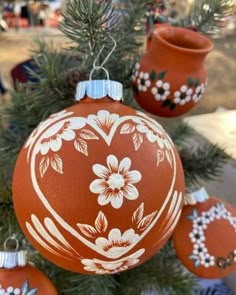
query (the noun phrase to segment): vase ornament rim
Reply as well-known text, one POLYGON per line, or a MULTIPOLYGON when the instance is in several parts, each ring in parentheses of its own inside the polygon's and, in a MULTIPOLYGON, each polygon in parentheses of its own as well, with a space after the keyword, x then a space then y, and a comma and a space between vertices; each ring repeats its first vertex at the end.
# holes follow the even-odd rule
POLYGON ((152 37, 156 38, 160 41, 166 46, 175 50, 178 51, 194 54, 206 54, 210 52, 213 48, 214 46, 212 41, 207 37, 203 35, 198 32, 193 31, 189 29, 177 27, 162 25, 164 26, 159 26, 154 30, 153 35, 152 37), (198 39, 199 40, 198 44, 200 44, 201 39, 201 43, 205 45, 205 47, 200 48, 196 46, 196 48, 183 47, 172 43, 165 39, 161 34, 161 33, 166 32, 168 31, 174 33, 184 36, 186 40, 187 40, 187 36, 191 37, 191 41, 190 38, 188 41, 195 42, 197 43, 198 39))
POLYGON ((209 199, 209 195, 205 188, 203 186, 202 188, 198 190, 191 193, 185 195, 184 205, 187 206, 194 206, 198 204, 199 203, 203 203, 209 199))
POLYGON ((88 80, 86 81, 82 81, 77 84, 76 93, 75 97, 76 101, 80 101, 81 100, 87 96, 95 100, 101 99, 107 96, 113 100, 116 101, 122 101, 123 97, 123 86, 120 82, 109 80, 88 80))

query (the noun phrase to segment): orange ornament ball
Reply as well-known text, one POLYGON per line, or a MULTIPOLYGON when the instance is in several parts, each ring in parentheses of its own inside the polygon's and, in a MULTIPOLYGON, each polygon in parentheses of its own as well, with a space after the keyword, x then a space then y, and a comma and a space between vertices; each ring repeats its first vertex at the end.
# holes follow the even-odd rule
POLYGON ((181 217, 173 235, 173 240, 177 255, 185 267, 190 271, 200 277, 208 279, 215 279, 222 278, 227 276, 236 269, 236 210, 222 200, 214 197, 209 197, 203 189, 195 193, 202 199, 193 205, 184 206, 181 217))
POLYGON ((0 295, 25 295, 29 294, 34 295, 46 295, 44 294, 56 295, 58 294, 55 288, 49 279, 40 271, 36 268, 26 263, 25 251, 0 251, 0 295))
POLYGON ((63 111, 53 115, 39 125, 29 138, 18 156, 13 179, 13 197, 16 214, 23 231, 28 239, 37 250, 50 261, 67 270, 89 274, 111 274, 135 267, 146 261, 158 251, 171 235, 179 219, 182 210, 185 187, 183 169, 178 153, 169 136, 157 122, 145 114, 135 110, 120 103, 120 83, 111 81, 87 81, 79 83, 77 99, 81 102, 63 111))

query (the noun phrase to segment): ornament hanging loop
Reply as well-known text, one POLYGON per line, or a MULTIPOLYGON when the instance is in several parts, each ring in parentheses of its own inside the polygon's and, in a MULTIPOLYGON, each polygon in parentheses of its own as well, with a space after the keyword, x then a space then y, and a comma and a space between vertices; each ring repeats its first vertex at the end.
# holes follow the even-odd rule
POLYGON ((109 80, 109 73, 106 68, 102 67, 95 67, 95 69, 94 67, 90 73, 89 79, 91 82, 92 78, 92 74, 93 75, 95 71, 102 70, 106 73, 107 80, 109 80))
POLYGON ((15 235, 11 235, 13 236, 8 237, 4 242, 3 246, 5 251, 9 250, 10 249, 16 251, 19 249, 19 242, 17 238, 16 239, 15 235), (13 243, 14 247, 12 245, 13 243))
POLYGON ((102 53, 105 47, 105 45, 102 46, 98 54, 93 63, 93 69, 103 68, 105 64, 109 59, 113 53, 117 46, 117 42, 116 41, 113 37, 114 36, 109 35, 109 37, 112 41, 113 42, 113 46, 111 50, 107 55, 103 62, 99 65, 96 65, 96 64, 102 53))

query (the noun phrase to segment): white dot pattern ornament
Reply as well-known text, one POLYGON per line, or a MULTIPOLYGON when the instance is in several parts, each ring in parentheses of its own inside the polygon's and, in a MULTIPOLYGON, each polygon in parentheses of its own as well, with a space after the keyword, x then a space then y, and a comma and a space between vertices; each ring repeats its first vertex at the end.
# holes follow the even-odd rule
POLYGON ((188 216, 188 219, 192 220, 192 230, 189 234, 189 237, 193 245, 193 251, 189 258, 194 261, 195 267, 202 266, 208 268, 216 265, 218 267, 223 269, 228 266, 231 266, 234 261, 236 261, 236 251, 235 249, 229 254, 227 258, 218 258, 210 254, 206 246, 205 241, 206 240, 205 236, 205 232, 207 229, 209 224, 217 220, 224 219, 228 221, 232 227, 236 230, 236 217, 233 217, 231 213, 226 209, 224 203, 218 203, 214 206, 213 206, 207 211, 202 212, 200 216, 195 208, 192 215, 188 216))

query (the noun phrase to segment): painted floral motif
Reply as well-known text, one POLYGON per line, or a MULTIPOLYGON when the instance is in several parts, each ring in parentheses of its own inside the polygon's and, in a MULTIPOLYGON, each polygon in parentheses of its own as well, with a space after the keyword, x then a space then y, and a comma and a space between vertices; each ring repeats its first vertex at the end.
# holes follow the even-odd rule
POLYGON ((44 135, 43 139, 40 142, 37 147, 41 153, 42 155, 46 155, 49 151, 50 150, 54 152, 56 152, 60 150, 62 146, 62 140, 67 141, 71 141, 75 139, 76 135, 77 134, 73 131, 83 128, 85 126, 85 122, 79 118, 69 118, 71 119, 61 121, 48 128, 44 135))
POLYGON ((161 81, 163 80, 158 80, 156 83, 156 87, 153 87, 151 90, 152 94, 153 94, 156 101, 165 100, 166 100, 170 93, 170 84, 166 82, 161 81))
POLYGON ((96 194, 99 194, 98 199, 98 203, 102 206, 106 205, 110 203, 112 207, 118 209, 122 206, 124 197, 129 200, 136 200, 139 196, 139 192, 133 184, 138 183, 141 179, 141 175, 139 171, 135 170, 129 171, 131 164, 131 160, 127 157, 121 160, 120 164, 117 158, 113 155, 109 155, 107 158, 107 167, 102 165, 98 164, 93 165, 93 172, 100 178, 93 181, 90 185, 90 191, 96 194))
POLYGON ((21 290, 18 288, 16 288, 9 286, 6 290, 2 288, 1 284, 0 287, 0 295, 17 295, 21 294, 21 290))
POLYGON ((99 128, 108 133, 113 125, 119 120, 119 115, 117 114, 110 114, 110 112, 105 110, 102 110, 98 111, 97 115, 90 115, 89 114, 88 119, 92 126, 93 124, 97 125, 99 128))
POLYGON ((174 103, 177 104, 183 105, 190 101, 191 100, 191 96, 193 92, 193 91, 190 87, 189 89, 186 85, 182 85, 184 86, 181 86, 180 90, 176 91, 174 94, 174 103))
POLYGON ((70 115, 74 113, 72 112, 68 112, 65 110, 62 111, 54 114, 53 114, 47 119, 46 120, 41 122, 38 126, 31 134, 26 142, 25 147, 26 148, 30 147, 33 143, 34 141, 37 137, 44 129, 47 126, 56 120, 58 120, 70 115))
POLYGON ((149 73, 141 72, 140 72, 137 80, 138 88, 139 92, 140 91, 146 92, 151 85, 151 82, 149 73))
POLYGON ((92 272, 96 274, 111 274, 119 272, 126 270, 131 266, 138 264, 140 260, 138 258, 146 251, 143 249, 141 249, 129 256, 115 261, 104 261, 96 259, 82 259, 81 261, 83 265, 85 265, 84 269, 87 271, 92 272))
POLYGON ((134 69, 132 77, 132 80, 135 81, 139 74, 140 64, 138 63, 136 63, 134 69))
POLYGON ((205 84, 202 83, 202 84, 196 87, 195 92, 192 98, 192 100, 196 103, 200 100, 202 96, 205 91, 205 84))
POLYGON ((21 289, 10 286, 5 289, 3 288, 1 284, 0 285, 0 295, 36 295, 38 291, 39 290, 35 288, 31 289, 30 290, 29 280, 25 281, 21 289))
POLYGON ((207 268, 213 266, 217 265, 219 268, 223 269, 227 267, 227 266, 231 266, 234 261, 236 261, 236 250, 230 253, 227 258, 219 257, 218 258, 210 254, 206 246, 205 241, 206 240, 205 236, 205 232, 210 224, 216 220, 225 219, 230 223, 236 231, 236 217, 233 217, 231 213, 226 209, 224 203, 219 203, 213 206, 207 211, 202 212, 200 217, 196 209, 193 210, 193 214, 187 217, 192 221, 193 225, 191 234, 189 232, 189 237, 193 245, 193 251, 189 258, 193 260, 195 267, 202 266, 207 268))
POLYGON ((146 138, 152 143, 156 142, 161 149, 165 148, 169 150, 171 149, 171 145, 168 138, 162 133, 158 133, 156 130, 155 125, 151 123, 147 124, 143 123, 145 122, 139 122, 141 123, 136 126, 137 131, 146 135, 146 138))
POLYGON ((114 228, 109 232, 108 239, 101 237, 97 238, 95 242, 96 245, 104 251, 114 255, 116 257, 121 255, 127 251, 127 247, 131 246, 132 244, 136 242, 140 239, 139 235, 135 233, 133 229, 130 229, 126 230, 122 235, 121 232, 118 228, 114 228))

